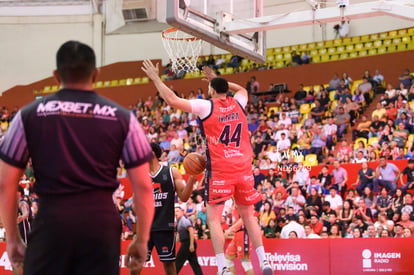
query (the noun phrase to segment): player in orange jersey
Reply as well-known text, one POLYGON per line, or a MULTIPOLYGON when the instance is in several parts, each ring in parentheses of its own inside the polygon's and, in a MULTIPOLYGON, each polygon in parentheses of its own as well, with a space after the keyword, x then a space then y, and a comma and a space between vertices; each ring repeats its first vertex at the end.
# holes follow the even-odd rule
POLYGON ((273 274, 272 268, 266 260, 260 228, 253 216, 253 205, 260 200, 260 196, 254 188, 254 181, 251 166, 253 155, 248 129, 247 119, 244 110, 248 100, 248 95, 246 89, 237 84, 229 82, 223 78, 217 76, 208 68, 204 66, 203 71, 209 82, 209 100, 199 99, 188 100, 179 97, 163 83, 159 76, 158 63, 155 67, 150 60, 146 60, 143 64, 143 70, 152 81, 158 90, 161 97, 172 107, 198 115, 201 129, 206 148, 207 163, 205 181, 205 200, 207 204, 207 221, 212 238, 213 247, 216 254, 218 269, 220 275, 232 274, 227 267, 224 254, 224 236, 220 222, 225 200, 233 197, 237 205, 241 217, 248 231, 257 253, 263 274, 268 275, 273 274), (233 92, 235 96, 227 96, 229 91, 233 92))

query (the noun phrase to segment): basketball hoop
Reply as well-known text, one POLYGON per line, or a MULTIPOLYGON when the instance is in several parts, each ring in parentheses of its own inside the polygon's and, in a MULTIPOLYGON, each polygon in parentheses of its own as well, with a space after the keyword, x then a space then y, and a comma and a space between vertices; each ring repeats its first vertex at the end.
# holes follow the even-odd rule
POLYGON ((184 72, 190 72, 198 70, 197 65, 197 61, 199 56, 201 52, 202 44, 202 40, 198 38, 181 31, 175 28, 170 28, 162 31, 162 39, 164 47, 171 61, 172 65, 172 70, 176 73, 183 71, 184 72))

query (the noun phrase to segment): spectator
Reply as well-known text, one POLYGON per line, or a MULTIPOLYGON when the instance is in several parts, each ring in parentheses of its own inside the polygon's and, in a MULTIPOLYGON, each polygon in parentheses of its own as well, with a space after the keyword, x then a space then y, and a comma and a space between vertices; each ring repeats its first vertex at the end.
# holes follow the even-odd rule
POLYGON ((338 153, 337 156, 339 160, 341 160, 346 156, 350 157, 351 155, 352 157, 352 148, 350 147, 345 139, 343 139, 341 143, 341 145, 338 149, 338 153))
POLYGON ((373 184, 374 189, 373 187, 374 192, 379 192, 379 186, 387 187, 390 191, 390 196, 393 196, 397 188, 398 178, 399 180, 400 174, 400 170, 392 163, 387 162, 386 158, 382 155, 380 158, 380 163, 376 170, 376 175, 378 176, 374 179, 373 184))
POLYGON ((330 234, 329 238, 341 238, 340 226, 337 224, 333 224, 330 228, 330 234))
POLYGON ((270 202, 268 201, 267 200, 264 204, 264 208, 260 210, 260 214, 259 219, 260 217, 260 224, 262 228, 264 228, 268 226, 270 221, 271 220, 276 218, 275 212, 272 210, 272 206, 270 202))
POLYGON ((400 238, 404 236, 404 231, 403 233, 404 227, 400 224, 396 224, 394 227, 394 237, 396 238, 400 238))
POLYGON ((304 51, 301 57, 302 63, 303 64, 309 64, 311 60, 311 58, 308 51, 304 51))
POLYGON ((339 217, 338 219, 340 222, 342 230, 343 235, 344 237, 345 233, 349 227, 352 222, 354 218, 353 206, 353 202, 349 200, 345 200, 343 203, 342 209, 340 211, 339 217))
POLYGON ((268 226, 264 228, 264 237, 267 238, 276 238, 279 234, 277 233, 281 233, 280 232, 277 225, 275 221, 275 219, 271 219, 268 226))
POLYGON ((403 181, 403 177, 401 177, 401 189, 404 193, 405 192, 410 189, 414 189, 414 159, 409 159, 408 162, 408 166, 403 169, 402 174, 407 176, 407 182, 404 183, 403 181))
POLYGON ((263 173, 261 173, 260 169, 256 167, 253 172, 254 172, 254 180, 255 184, 254 185, 256 189, 259 184, 263 184, 265 179, 265 177, 263 173))
POLYGON ((371 226, 370 224, 367 228, 367 232, 365 236, 364 234, 364 237, 369 238, 375 238, 377 237, 376 232, 375 226, 371 224, 371 226))
POLYGON ((323 187, 322 190, 323 190, 323 194, 326 195, 329 193, 329 188, 332 187, 332 176, 329 174, 328 169, 328 165, 327 167, 326 165, 322 167, 321 172, 318 176, 318 180, 319 180, 323 187))
POLYGON ((353 229, 353 238, 362 238, 362 236, 361 229, 358 227, 357 227, 353 229))
POLYGON ((316 235, 311 225, 308 224, 304 226, 304 229, 306 237, 304 238, 313 239, 318 239, 322 238, 317 234, 316 235))
POLYGON ((308 195, 310 194, 312 189, 314 189, 316 190, 318 194, 322 194, 322 187, 319 181, 316 176, 312 176, 310 180, 310 182, 308 186, 307 187, 306 192, 308 195))
POLYGON ((322 207, 322 201, 320 195, 317 190, 316 188, 312 188, 306 200, 305 209, 308 213, 319 214, 321 213, 322 207))
POLYGON ((373 169, 369 167, 367 162, 362 162, 362 166, 359 170, 358 172, 358 176, 356 181, 353 185, 357 185, 356 189, 359 195, 361 196, 363 195, 363 191, 366 187, 373 188, 373 181, 375 177, 375 173, 373 169))
POLYGON ((376 85, 376 87, 381 86, 384 81, 384 77, 380 72, 378 69, 375 71, 375 75, 373 77, 373 81, 375 81, 376 85))
POLYGON ((330 81, 329 84, 328 91, 332 91, 337 89, 337 88, 340 84, 340 78, 339 78, 337 73, 335 73, 333 77, 330 81))
POLYGON ((299 84, 299 88, 297 92, 296 90, 294 97, 299 105, 301 105, 305 103, 305 99, 307 95, 307 91, 304 90, 304 86, 303 84, 299 84))
POLYGON ((365 187, 363 195, 361 197, 365 202, 366 207, 370 208, 371 212, 372 215, 375 216, 377 212, 376 205, 377 207, 377 196, 375 196, 375 195, 369 187, 365 187))
POLYGON ((350 114, 346 113, 343 107, 340 107, 339 110, 339 114, 335 117, 336 119, 336 123, 338 127, 338 131, 337 132, 338 138, 342 138, 351 120, 350 114))
POLYGON ((223 68, 224 65, 226 61, 225 60, 223 57, 223 55, 220 55, 217 59, 215 63, 215 67, 216 69, 223 68))
POLYGON ((202 204, 201 211, 198 211, 197 214, 197 218, 200 218, 202 220, 202 224, 205 225, 206 225, 207 216, 206 207, 207 206, 203 205, 202 204))
POLYGON ((297 182, 300 190, 303 193, 301 194, 306 194, 306 190, 308 183, 309 185, 310 179, 309 170, 305 167, 304 167, 302 162, 298 162, 298 166, 293 177, 293 182, 297 182))
MULTIPOLYGON (((372 223, 373 221, 373 216, 369 207, 366 207, 365 202, 362 198, 358 202, 358 207, 355 212, 355 216, 357 220, 359 219, 363 221, 365 224, 365 222, 372 223)), ((364 231, 367 229, 365 228, 366 229, 362 231, 364 231)), ((358 226, 358 223, 357 224, 358 226)))
POLYGON ((325 196, 325 201, 329 202, 330 204, 331 209, 339 213, 341 208, 342 208, 343 202, 342 198, 338 195, 337 196, 337 191, 335 187, 331 187, 330 190, 330 194, 325 196))
POLYGON ((316 215, 311 215, 310 222, 309 226, 310 225, 315 233, 315 234, 320 235, 322 233, 323 229, 323 223, 320 222, 318 216, 316 215))
POLYGON ((369 138, 374 137, 379 137, 384 128, 385 124, 383 121, 379 120, 379 116, 377 114, 373 115, 375 114, 372 115, 373 120, 370 126, 370 132, 368 136, 369 138))
POLYGON ((406 227, 405 226, 404 231, 403 237, 409 238, 413 237, 413 232, 412 227, 406 227))
POLYGON ((382 213, 388 216, 391 216, 392 212, 391 208, 392 206, 392 198, 388 194, 387 188, 383 187, 380 194, 377 198, 377 208, 379 213, 382 213))
POLYGON ((290 234, 291 232, 295 232, 296 236, 299 238, 305 238, 306 236, 303 226, 302 226, 295 221, 297 220, 293 217, 291 217, 288 224, 284 226, 281 232, 281 237, 282 239, 286 239, 290 238, 290 234))
POLYGON ((404 195, 404 197, 403 204, 401 208, 401 213, 406 212, 412 217, 414 216, 414 207, 412 197, 413 196, 409 193, 408 193, 404 195))
POLYGON ((372 84, 370 83, 368 78, 364 76, 362 79, 362 83, 358 86, 358 88, 361 92, 364 97, 365 101, 368 105, 371 101, 370 94, 369 94, 372 89, 372 84))
POLYGON ((318 162, 322 162, 323 155, 322 154, 323 150, 326 146, 326 141, 327 139, 325 135, 322 131, 318 126, 319 125, 314 124, 311 131, 312 136, 311 143, 311 147, 309 151, 310 154, 316 154, 318 157, 318 162))
MULTIPOLYGON (((365 158, 364 153, 364 151, 362 150, 357 150, 359 149, 355 150, 356 154, 354 152, 354 157, 352 162, 355 163, 360 163, 367 162, 367 158, 365 158)), ((365 149, 366 152, 366 149, 364 148, 362 149, 365 149)))
POLYGON ((363 137, 367 139, 369 138, 370 129, 371 121, 368 121, 366 115, 361 115, 360 117, 360 121, 357 126, 356 129, 353 130, 352 137, 353 142, 356 138, 363 137))
POLYGON ((341 168, 340 164, 338 160, 335 160, 334 163, 334 168, 332 172, 332 176, 334 179, 335 180, 334 187, 337 191, 341 193, 342 196, 344 196, 346 192, 347 187, 348 175, 347 171, 342 167, 341 168))
POLYGON ((399 76, 399 84, 403 84, 404 86, 404 88, 409 89, 413 83, 412 84, 413 78, 413 77, 410 73, 409 69, 405 69, 403 74, 399 76))
POLYGON ((333 151, 334 148, 333 148, 336 143, 337 139, 337 125, 335 124, 334 123, 332 115, 331 117, 328 117, 327 121, 323 126, 323 133, 325 134, 326 138, 326 145, 328 149, 333 151))
POLYGON ((392 141, 394 141, 396 142, 398 147, 404 147, 408 137, 409 133, 409 131, 405 129, 405 124, 402 122, 400 122, 398 126, 398 130, 396 130, 393 132, 393 136, 392 141))
POLYGON ((412 232, 414 229, 414 221, 411 221, 410 219, 410 215, 406 212, 402 212, 401 216, 401 220, 398 224, 404 227, 404 228, 408 227, 412 232))
POLYGON ((300 65, 302 64, 302 60, 300 54, 299 56, 295 50, 293 52, 292 50, 291 57, 291 65, 293 66, 300 65))
POLYGON ((303 209, 303 207, 305 204, 305 198, 300 193, 298 188, 297 187, 293 187, 291 191, 292 191, 291 195, 287 198, 286 203, 285 202, 286 207, 292 207, 294 210, 294 212, 297 216, 298 211, 301 209, 303 209))
POLYGON ((322 122, 322 119, 325 113, 325 108, 322 106, 321 105, 319 101, 315 101, 315 107, 312 108, 310 114, 311 112, 313 119, 314 117, 315 122, 318 123, 322 122))

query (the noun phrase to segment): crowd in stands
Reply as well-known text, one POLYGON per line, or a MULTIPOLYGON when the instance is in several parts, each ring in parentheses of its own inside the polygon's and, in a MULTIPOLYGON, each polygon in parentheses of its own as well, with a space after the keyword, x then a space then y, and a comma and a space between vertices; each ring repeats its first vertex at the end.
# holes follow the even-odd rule
MULTIPOLYGON (((345 73, 340 77, 336 73, 328 85, 308 86, 300 85, 298 91, 290 94, 279 93, 266 100, 252 96, 246 109, 252 145, 255 157, 252 163, 256 189, 262 194, 262 200, 255 205, 255 213, 266 238, 343 237, 411 237, 414 229, 414 206, 410 190, 414 189, 414 160, 409 160, 406 168, 402 171, 387 160, 409 159, 414 158, 413 134, 414 128, 414 115, 408 103, 414 99, 414 80, 408 69, 396 80, 391 80, 384 86, 385 80, 378 70, 372 75, 367 70, 358 84, 345 73), (346 169, 341 166, 345 163, 362 163, 357 182, 349 182, 346 169), (335 165, 334 170, 328 174, 328 167, 324 166, 318 176, 309 177, 309 165, 335 165), (365 111, 376 96, 381 98, 373 112, 369 114, 365 111), (379 160, 379 166, 374 170, 368 167, 367 162, 379 160), (309 164, 309 155, 315 156, 316 160, 309 164)), ((176 166, 183 173, 182 161, 189 152, 205 153, 206 147, 200 135, 199 123, 196 116, 171 108, 156 94, 146 99, 141 98, 130 108, 140 122, 150 142, 158 142, 164 151, 160 160, 163 164, 176 166)), ((177 201, 194 224, 197 238, 205 239, 210 237, 206 221, 206 212, 201 181, 197 181, 192 197, 185 203, 177 201)), ((123 240, 131 237, 135 221, 132 200, 124 197, 123 189, 118 189, 114 195, 114 202, 124 223, 123 240)), ((21 182, 27 200, 31 202, 33 219, 36 213, 36 197, 31 190, 31 185, 35 181, 30 163, 21 182)), ((223 230, 227 230, 232 223, 231 201, 228 201, 222 218, 223 230)), ((265 90, 253 76, 246 85, 249 93, 265 90)), ((2 129, 10 120, 17 110, 10 113, 4 108, 1 113, 2 129)), ((206 97, 204 91, 200 88, 181 97, 193 99, 206 97)), ((120 161, 118 178, 126 177, 126 171, 120 161)))

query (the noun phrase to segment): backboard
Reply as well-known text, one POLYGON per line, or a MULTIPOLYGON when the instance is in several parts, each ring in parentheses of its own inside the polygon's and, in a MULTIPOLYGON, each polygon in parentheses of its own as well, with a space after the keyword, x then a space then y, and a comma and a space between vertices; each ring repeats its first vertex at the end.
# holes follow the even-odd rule
POLYGON ((166 19, 167 23, 181 30, 223 49, 235 54, 259 63, 264 63, 266 58, 265 31, 261 31, 246 33, 231 34, 227 33, 223 24, 238 19, 248 19, 262 16, 263 8, 263 0, 167 0, 167 10, 166 19))

